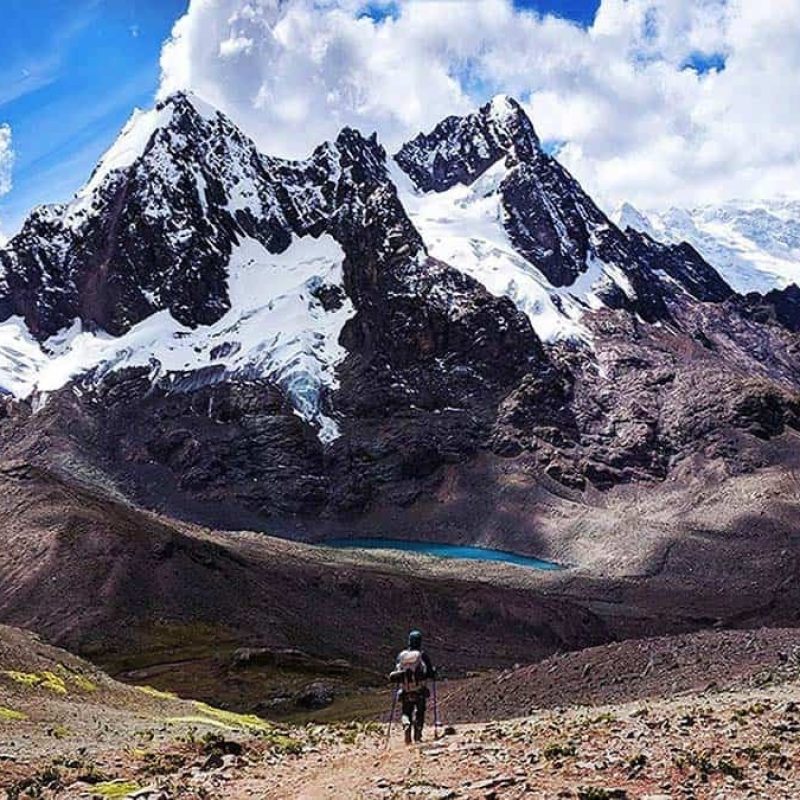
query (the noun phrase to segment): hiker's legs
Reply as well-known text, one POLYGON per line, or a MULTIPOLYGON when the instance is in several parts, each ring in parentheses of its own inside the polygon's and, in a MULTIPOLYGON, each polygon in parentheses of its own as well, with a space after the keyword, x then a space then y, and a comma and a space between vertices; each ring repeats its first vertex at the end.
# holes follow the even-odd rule
POLYGON ((422 740, 422 732, 425 720, 426 706, 426 696, 422 693, 416 701, 416 711, 414 721, 414 740, 418 742, 422 740))
POLYGON ((416 698, 402 694, 402 723, 404 731, 404 735, 406 744, 411 744, 412 738, 412 728, 414 721, 414 715, 416 703, 416 698))

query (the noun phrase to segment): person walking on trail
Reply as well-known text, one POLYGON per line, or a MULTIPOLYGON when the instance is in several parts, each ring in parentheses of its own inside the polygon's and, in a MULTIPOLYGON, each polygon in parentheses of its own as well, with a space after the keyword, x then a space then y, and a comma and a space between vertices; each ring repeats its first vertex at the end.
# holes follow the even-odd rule
POLYGON ((397 695, 400 699, 405 742, 409 746, 413 740, 420 743, 424 726, 427 700, 430 694, 427 684, 427 680, 435 680, 436 672, 429 656, 422 648, 422 635, 420 631, 414 630, 409 633, 407 648, 398 655, 395 669, 390 675, 390 680, 398 685, 397 695))

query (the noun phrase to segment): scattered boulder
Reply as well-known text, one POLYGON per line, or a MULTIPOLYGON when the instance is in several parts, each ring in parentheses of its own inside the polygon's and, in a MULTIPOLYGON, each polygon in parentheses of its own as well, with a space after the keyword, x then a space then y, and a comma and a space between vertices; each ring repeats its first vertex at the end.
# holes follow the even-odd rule
POLYGON ((295 702, 299 707, 310 710, 318 710, 329 706, 333 703, 335 696, 334 690, 328 685, 316 682, 305 687, 300 694, 297 695, 295 702))

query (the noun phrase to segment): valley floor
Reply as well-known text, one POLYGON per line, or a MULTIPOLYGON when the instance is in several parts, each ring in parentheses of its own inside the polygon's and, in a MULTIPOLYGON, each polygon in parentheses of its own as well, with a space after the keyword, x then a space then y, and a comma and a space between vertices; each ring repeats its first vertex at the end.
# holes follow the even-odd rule
POLYGON ((702 798, 794 798, 800 796, 800 632, 789 630, 711 632, 610 645, 558 656, 535 665, 441 685, 440 697, 445 727, 435 740, 431 728, 423 745, 406 748, 397 725, 387 746, 385 725, 366 722, 278 726, 149 690, 118 684, 83 662, 14 629, 0 627, 0 707, 0 786, 9 798, 56 797, 60 798, 133 797, 148 800, 179 798, 247 798, 324 800, 328 798, 478 800, 525 798, 649 798, 655 800, 702 798), (481 722, 449 725, 477 706, 481 722), (560 705, 544 703, 545 675, 560 705))

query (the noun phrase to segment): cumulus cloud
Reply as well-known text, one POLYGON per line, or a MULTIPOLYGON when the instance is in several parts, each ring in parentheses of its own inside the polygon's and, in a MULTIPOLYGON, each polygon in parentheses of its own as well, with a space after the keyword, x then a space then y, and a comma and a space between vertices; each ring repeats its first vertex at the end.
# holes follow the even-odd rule
MULTIPOLYGON (((14 158, 12 143, 11 128, 6 124, 0 124, 0 197, 10 192, 12 185, 12 169, 14 158)), ((6 240, 1 228, 0 231, 0 247, 4 244, 6 240)))
POLYGON ((12 147, 12 141, 11 128, 6 124, 0 124, 0 196, 8 193, 12 187, 12 182, 11 177, 14 158, 14 153, 12 147))
POLYGON ((451 113, 463 113, 501 90, 525 102, 540 136, 558 151, 560 160, 607 206, 626 200, 648 207, 800 193, 800 83, 794 79, 800 68, 800 4, 763 0, 602 0, 592 27, 583 28, 561 19, 518 9, 508 0, 401 0, 367 3, 356 0, 193 0, 162 50, 161 94, 190 88, 231 115, 270 153, 300 157, 347 124, 378 133, 390 149, 451 113))

